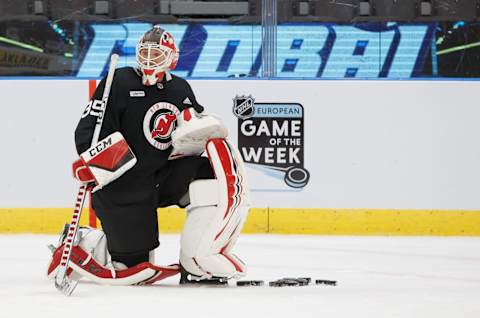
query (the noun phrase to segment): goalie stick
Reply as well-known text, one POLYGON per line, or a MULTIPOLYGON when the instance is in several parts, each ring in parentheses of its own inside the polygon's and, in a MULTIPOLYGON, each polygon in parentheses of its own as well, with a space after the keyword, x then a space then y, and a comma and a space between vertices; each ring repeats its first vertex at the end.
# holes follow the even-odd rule
MULTIPOLYGON (((71 256, 71 250, 76 238, 81 214, 86 195, 88 184, 82 184, 79 188, 75 203, 74 211, 72 217, 65 240, 65 245, 63 251, 59 268, 55 276, 55 285, 57 289, 69 297, 79 282, 68 278, 67 271, 71 256)), ((92 139, 91 146, 95 145, 98 141, 104 117, 116 66, 118 61, 119 56, 113 53, 110 60, 110 64, 102 98, 102 111, 97 119, 92 139)))

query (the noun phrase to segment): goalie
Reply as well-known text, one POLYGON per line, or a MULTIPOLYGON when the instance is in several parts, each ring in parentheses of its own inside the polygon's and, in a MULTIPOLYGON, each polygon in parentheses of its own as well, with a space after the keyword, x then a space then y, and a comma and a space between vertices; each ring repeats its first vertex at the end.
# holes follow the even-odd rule
MULTIPOLYGON (((231 251, 247 217, 249 201, 242 159, 238 151, 227 139, 227 130, 215 117, 201 114, 204 109, 197 101, 189 84, 184 80, 170 73, 176 66, 179 53, 171 35, 157 25, 142 36, 136 47, 137 68, 125 67, 115 71, 105 114, 102 110, 101 98, 106 80, 101 81, 92 99, 83 113, 75 132, 76 147, 81 159, 74 164, 74 175, 82 182, 95 184, 92 195, 92 205, 102 224, 103 231, 86 228, 80 230, 72 255, 69 271, 100 283, 125 285, 152 282, 159 271, 169 276, 179 272, 175 266, 158 268, 153 263, 153 250, 159 246, 156 208, 174 205, 187 208, 187 218, 182 232, 180 257, 181 283, 224 283, 229 279, 245 275, 245 265, 231 251), (97 117, 105 115, 98 144, 90 146, 97 117), (207 156, 200 156, 206 151, 207 156)), ((62 240, 55 250, 48 272, 49 276, 54 276, 61 256, 62 240)))

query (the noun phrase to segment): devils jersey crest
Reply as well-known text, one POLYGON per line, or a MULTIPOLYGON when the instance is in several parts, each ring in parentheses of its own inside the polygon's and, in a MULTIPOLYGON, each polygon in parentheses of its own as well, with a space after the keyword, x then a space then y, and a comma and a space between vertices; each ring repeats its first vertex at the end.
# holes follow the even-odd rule
POLYGON ((149 108, 145 115, 143 123, 143 129, 145 137, 151 145, 160 150, 164 150, 171 146, 171 135, 176 126, 176 120, 180 113, 179 109, 173 104, 166 102, 159 102, 149 108))

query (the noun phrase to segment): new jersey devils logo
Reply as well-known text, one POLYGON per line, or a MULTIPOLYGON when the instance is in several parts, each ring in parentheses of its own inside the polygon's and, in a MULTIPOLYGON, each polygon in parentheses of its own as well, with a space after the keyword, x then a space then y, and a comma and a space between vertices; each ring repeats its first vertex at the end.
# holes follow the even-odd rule
POLYGON ((180 112, 176 106, 167 102, 159 102, 150 107, 144 117, 143 126, 144 134, 149 143, 158 149, 164 150, 171 146, 171 135, 176 126, 176 119, 180 112))
POLYGON ((162 139, 168 138, 173 130, 174 126, 174 122, 176 119, 176 115, 175 115, 171 113, 165 113, 167 114, 162 114, 158 116, 155 120, 156 124, 155 125, 155 129, 152 133, 152 138, 154 138, 158 137, 162 139))

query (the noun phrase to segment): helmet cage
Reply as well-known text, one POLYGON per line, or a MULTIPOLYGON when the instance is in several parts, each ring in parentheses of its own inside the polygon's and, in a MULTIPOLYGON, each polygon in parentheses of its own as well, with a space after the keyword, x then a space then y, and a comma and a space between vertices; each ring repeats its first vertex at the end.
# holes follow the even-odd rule
POLYGON ((149 70, 164 71, 169 70, 170 66, 173 62, 174 54, 173 50, 168 47, 161 45, 157 43, 147 42, 138 42, 136 49, 136 60, 141 69, 149 70))

